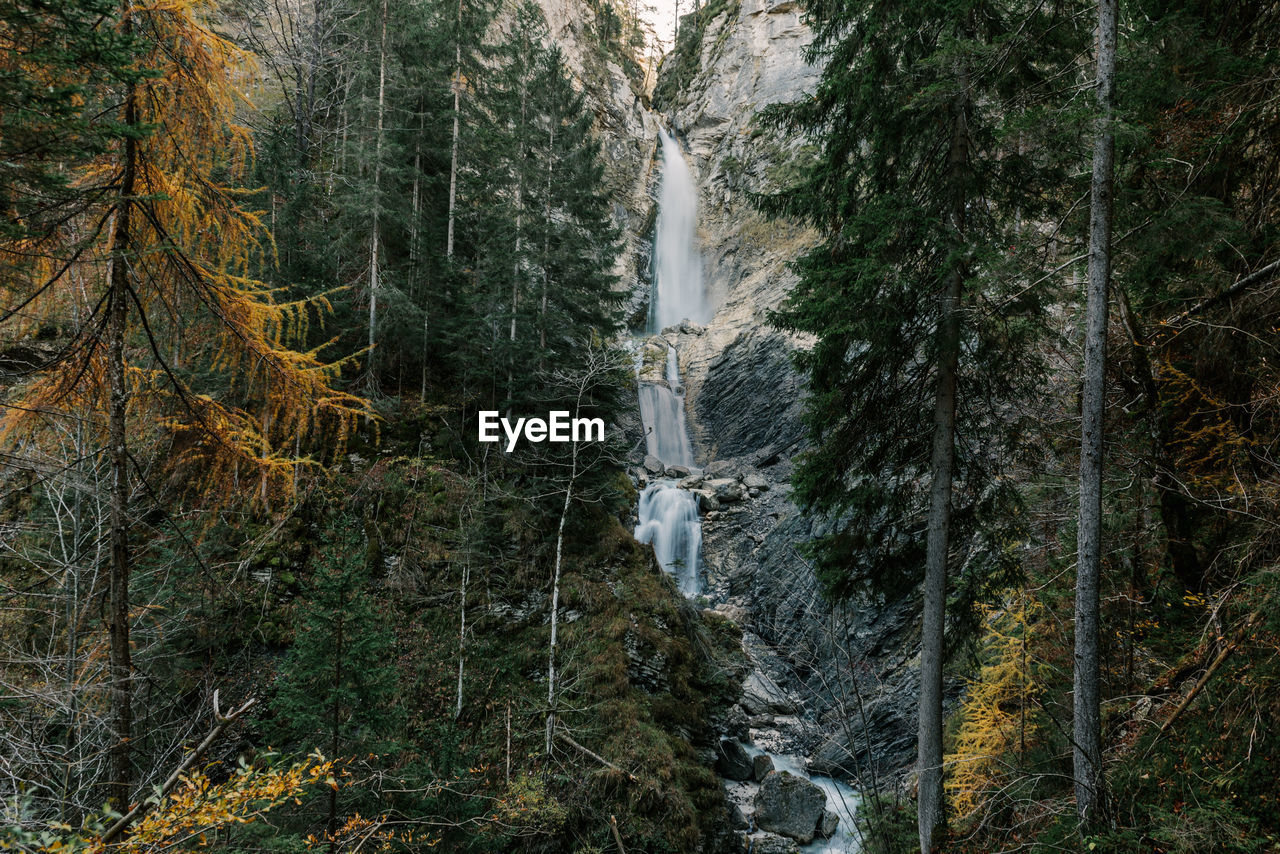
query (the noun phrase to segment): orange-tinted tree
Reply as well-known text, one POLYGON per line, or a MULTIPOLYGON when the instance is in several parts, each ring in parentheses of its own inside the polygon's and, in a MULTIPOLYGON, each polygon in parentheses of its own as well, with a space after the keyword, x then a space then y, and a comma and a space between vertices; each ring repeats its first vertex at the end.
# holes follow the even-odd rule
POLYGON ((130 497, 138 466, 130 450, 143 436, 165 440, 169 467, 200 495, 226 497, 249 485, 261 501, 295 488, 302 436, 340 446, 366 404, 338 387, 341 362, 324 363, 317 350, 294 350, 309 320, 327 307, 323 299, 286 302, 251 274, 273 258, 270 234, 233 185, 253 156, 249 131, 234 121, 253 67, 252 57, 212 30, 202 0, 123 0, 116 25, 136 46, 137 74, 120 76, 124 83, 85 94, 120 129, 118 142, 79 171, 73 184, 83 195, 77 214, 0 245, 11 278, 0 284, 0 344, 29 340, 45 343, 30 349, 23 382, 9 390, 0 421, 0 441, 39 439, 49 418, 84 417, 106 449, 110 469, 108 619, 112 721, 111 795, 119 807, 127 806, 133 781, 130 628, 130 497))

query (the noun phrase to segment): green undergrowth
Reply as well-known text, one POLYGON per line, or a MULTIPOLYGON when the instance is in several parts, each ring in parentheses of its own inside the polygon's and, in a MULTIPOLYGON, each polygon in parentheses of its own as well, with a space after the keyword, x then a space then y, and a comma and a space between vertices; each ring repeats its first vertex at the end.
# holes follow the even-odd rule
MULTIPOLYGON (((559 725, 550 756, 546 751, 547 676, 555 521, 539 505, 529 473, 513 466, 467 471, 456 460, 416 454, 448 442, 408 441, 411 433, 432 436, 430 417, 419 417, 418 430, 390 427, 381 447, 354 445, 356 457, 312 493, 288 518, 237 544, 230 530, 222 548, 246 550, 244 580, 218 598, 235 645, 267 702, 244 736, 249 752, 271 747, 288 755, 336 746, 349 771, 335 799, 338 831, 351 816, 378 817, 402 835, 389 843, 406 850, 430 843, 446 850, 588 851, 614 848, 612 820, 629 852, 692 851, 724 830, 723 790, 708 764, 717 737, 710 721, 736 699, 743 664, 737 627, 692 606, 619 520, 618 511, 633 499, 620 485, 591 502, 574 506, 566 525, 557 650, 559 725), (346 626, 343 645, 335 642, 338 618, 322 605, 344 601, 369 624, 346 626), (298 683, 312 677, 315 723, 301 726, 298 683), (342 701, 343 691, 385 698, 377 709, 342 701), (384 683, 376 689, 342 667, 353 664, 384 683), (461 634, 463 576, 467 583, 465 633, 461 634), (389 664, 389 676, 377 678, 375 662, 389 664), (458 699, 459 652, 462 656, 462 698, 458 699)), ((309 835, 322 839, 331 827, 326 795, 271 816, 271 831, 246 829, 230 846, 290 850, 309 835)))

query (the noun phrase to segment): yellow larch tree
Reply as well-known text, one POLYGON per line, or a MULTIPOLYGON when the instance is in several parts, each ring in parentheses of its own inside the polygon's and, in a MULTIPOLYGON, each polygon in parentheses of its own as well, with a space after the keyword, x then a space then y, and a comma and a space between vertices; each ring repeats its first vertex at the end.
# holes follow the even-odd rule
POLYGON ((0 391, 0 443, 38 441, 50 418, 81 418, 95 433, 110 466, 108 608, 112 743, 110 767, 111 797, 124 810, 133 794, 130 623, 130 494, 139 471, 129 448, 147 435, 166 438, 168 465, 200 493, 221 498, 251 485, 262 499, 293 489, 302 436, 340 446, 359 418, 369 414, 365 401, 338 388, 341 362, 325 362, 316 349, 295 349, 314 314, 329 309, 323 298, 290 302, 251 274, 272 259, 271 235, 235 185, 253 158, 249 131, 235 120, 237 109, 249 109, 245 89, 253 79, 253 57, 212 30, 206 0, 123 0, 115 25, 135 45, 135 72, 92 94, 104 120, 117 123, 118 142, 75 177, 82 199, 75 212, 39 232, 0 242, 0 262, 8 276, 0 284, 0 346, 30 342, 23 382, 0 391))
POLYGON ((987 609, 982 653, 988 659, 968 685, 959 716, 961 722, 945 761, 950 771, 945 784, 950 796, 950 811, 962 822, 984 812, 1010 783, 1017 771, 1009 763, 1009 757, 1023 755, 1039 738, 1034 715, 1035 701, 1043 689, 1035 676, 1035 657, 1030 653, 1031 628, 1041 607, 1024 593, 1012 593, 1003 610, 987 609))

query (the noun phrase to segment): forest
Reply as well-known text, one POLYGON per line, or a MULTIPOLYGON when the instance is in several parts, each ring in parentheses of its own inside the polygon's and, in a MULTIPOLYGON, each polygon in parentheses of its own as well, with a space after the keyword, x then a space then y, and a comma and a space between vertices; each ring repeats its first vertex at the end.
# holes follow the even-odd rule
POLYGON ((31 852, 305 851, 798 852, 1280 852, 1280 3, 1233 0, 715 0, 655 9, 632 0, 0 0, 0 850, 31 852), (574 425, 572 441, 543 440, 507 423, 574 425))

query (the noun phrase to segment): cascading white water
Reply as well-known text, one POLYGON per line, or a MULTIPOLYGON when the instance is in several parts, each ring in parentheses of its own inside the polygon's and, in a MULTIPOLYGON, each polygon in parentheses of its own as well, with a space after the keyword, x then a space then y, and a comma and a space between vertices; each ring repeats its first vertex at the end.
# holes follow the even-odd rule
POLYGON ((687 490, 679 488, 672 480, 659 480, 647 486, 641 495, 638 512, 639 520, 635 533, 636 539, 642 543, 652 543, 660 566, 675 577, 681 592, 687 596, 697 595, 700 591, 700 571, 702 532, 695 496, 687 490))
POLYGON ((639 391, 642 422, 646 430, 647 453, 661 460, 664 464, 691 467, 693 463, 693 455, 687 429, 683 393, 679 378, 678 361, 675 349, 668 346, 667 362, 665 376, 667 384, 653 383, 642 383, 639 391))
MULTIPOLYGON (((641 494, 635 538, 642 543, 652 543, 657 559, 664 570, 675 576, 680 590, 687 596, 697 595, 701 590, 701 526, 695 494, 679 487, 675 479, 662 478, 650 483, 641 494)), ((687 429, 677 356, 674 348, 668 347, 665 383, 641 383, 639 392, 642 421, 646 434, 647 452, 665 465, 693 468, 693 454, 687 429)))
POLYGON ((696 243, 697 209, 697 191, 692 174, 675 137, 663 130, 660 135, 663 167, 654 249, 655 269, 655 286, 650 315, 651 331, 656 332, 686 319, 705 325, 711 318, 703 286, 702 259, 696 243))
MULTIPOLYGON (((656 280, 650 315, 650 327, 654 332, 687 319, 704 324, 709 318, 703 291, 701 259, 696 246, 696 186, 676 139, 665 131, 661 135, 663 158, 663 174, 655 243, 656 280)), ((675 576, 682 592, 689 597, 701 593, 701 527, 696 496, 668 477, 651 482, 641 494, 635 538, 642 543, 652 543, 661 568, 675 576)), ((640 383, 639 401, 648 454, 668 467, 694 468, 694 458, 688 432, 676 350, 668 345, 664 383, 640 383)))

